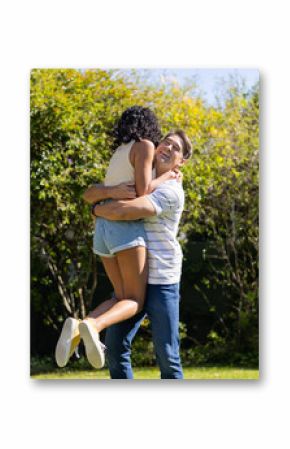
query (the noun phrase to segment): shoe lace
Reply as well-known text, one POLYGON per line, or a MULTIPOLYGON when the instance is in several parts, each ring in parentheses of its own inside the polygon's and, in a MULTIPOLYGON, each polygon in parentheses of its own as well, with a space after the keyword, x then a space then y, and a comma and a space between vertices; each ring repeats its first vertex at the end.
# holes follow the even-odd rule
POLYGON ((100 341, 101 350, 102 349, 104 353, 107 349, 106 345, 101 342, 100 341))
MULTIPOLYGON (((77 345, 74 351, 75 355, 77 359, 80 359, 79 349, 79 345, 77 345)), ((104 353, 107 349, 106 345, 101 342, 100 341, 101 350, 102 349, 104 353)))
POLYGON ((74 352, 77 359, 80 359, 79 350, 79 345, 77 345, 74 352))

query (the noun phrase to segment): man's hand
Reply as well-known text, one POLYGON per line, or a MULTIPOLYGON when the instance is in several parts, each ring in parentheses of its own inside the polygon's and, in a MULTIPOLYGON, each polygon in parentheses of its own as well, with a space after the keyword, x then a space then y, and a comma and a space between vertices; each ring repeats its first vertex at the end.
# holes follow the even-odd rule
POLYGON ((118 185, 111 187, 112 191, 111 194, 111 198, 114 199, 132 199, 136 198, 136 194, 135 185, 134 183, 127 182, 129 183, 123 182, 118 185))

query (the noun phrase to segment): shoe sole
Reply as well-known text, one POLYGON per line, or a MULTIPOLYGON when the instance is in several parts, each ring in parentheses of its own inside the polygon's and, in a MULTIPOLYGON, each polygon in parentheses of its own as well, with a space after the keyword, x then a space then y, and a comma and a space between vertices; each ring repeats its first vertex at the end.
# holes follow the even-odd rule
POLYGON ((87 358, 89 362, 94 368, 99 369, 103 367, 105 360, 104 353, 100 345, 100 341, 94 338, 94 331, 89 323, 83 322, 79 324, 80 335, 83 340, 85 348, 87 358))
POLYGON ((67 318, 65 322, 60 336, 56 346, 55 355, 56 362, 59 367, 65 367, 68 362, 71 355, 71 348, 72 342, 74 338, 73 336, 75 333, 78 323, 75 319, 71 318, 67 318))

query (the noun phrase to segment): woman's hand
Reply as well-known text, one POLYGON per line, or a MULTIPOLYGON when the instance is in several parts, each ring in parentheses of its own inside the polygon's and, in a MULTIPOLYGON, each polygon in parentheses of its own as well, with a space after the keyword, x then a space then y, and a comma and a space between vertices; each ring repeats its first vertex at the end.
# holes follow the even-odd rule
POLYGON ((179 182, 182 182, 183 176, 182 172, 177 168, 173 169, 175 170, 171 170, 169 171, 164 173, 164 174, 160 176, 160 181, 162 178, 162 182, 173 179, 175 179, 179 182))
POLYGON ((178 182, 182 182, 182 178, 183 176, 178 167, 173 170, 170 170, 164 173, 160 176, 152 180, 150 184, 150 191, 149 193, 153 192, 158 186, 166 181, 174 179, 178 182))
POLYGON ((180 168, 176 168, 175 167, 174 172, 176 176, 176 180, 181 183, 182 183, 183 177, 183 173, 178 169, 180 168))
POLYGON ((161 177, 163 182, 168 180, 175 179, 179 182, 181 183, 183 178, 183 173, 178 169, 180 168, 176 168, 174 169, 169 171, 164 173, 164 174, 160 176, 160 180, 161 179, 161 177))
POLYGON ((124 182, 112 187, 111 198, 114 199, 132 199, 136 198, 136 195, 135 184, 131 182, 124 182))
POLYGON ((176 179, 177 175, 176 174, 173 170, 170 170, 164 173, 159 177, 160 181, 164 182, 172 179, 176 179))

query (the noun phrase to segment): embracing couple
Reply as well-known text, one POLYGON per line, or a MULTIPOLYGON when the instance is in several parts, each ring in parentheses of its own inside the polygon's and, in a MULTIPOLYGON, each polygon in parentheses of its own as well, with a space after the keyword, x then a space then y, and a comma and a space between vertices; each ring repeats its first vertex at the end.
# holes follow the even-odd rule
POLYGON ((93 205, 92 212, 96 218, 93 248, 94 253, 100 256, 107 275, 114 289, 113 297, 103 302, 82 321, 72 318, 66 318, 57 344, 55 353, 58 366, 65 366, 82 338, 88 360, 94 368, 104 367, 106 347, 106 356, 111 378, 116 379, 132 379, 133 375, 130 357, 132 341, 146 314, 150 321, 155 352, 162 379, 183 379, 179 350, 179 285, 181 274, 182 252, 176 237, 184 203, 184 195, 179 168, 190 158, 192 150, 190 140, 182 130, 172 131, 162 138, 157 118, 150 109, 135 105, 124 112, 114 129, 114 151, 109 164, 104 183, 91 186, 84 192, 84 200, 93 205), (99 333, 106 328, 105 346, 99 339, 99 333))

